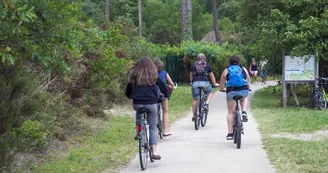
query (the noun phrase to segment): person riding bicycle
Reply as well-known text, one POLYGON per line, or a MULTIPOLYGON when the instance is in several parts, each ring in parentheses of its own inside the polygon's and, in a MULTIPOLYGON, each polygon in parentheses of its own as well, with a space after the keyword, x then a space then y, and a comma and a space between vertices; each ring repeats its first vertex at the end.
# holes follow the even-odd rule
MULTIPOLYGON (((158 77, 157 69, 152 60, 148 57, 143 57, 131 68, 132 72, 131 77, 126 89, 125 95, 129 98, 133 100, 133 107, 136 112, 136 126, 142 124, 142 113, 138 111, 142 108, 145 108, 149 110, 148 116, 149 128, 149 141, 152 146, 153 154, 153 159, 158 160, 162 157, 156 152, 157 138, 157 114, 158 92, 158 86, 166 98, 168 94, 166 86, 158 77)), ((136 138, 141 138, 141 134, 139 132, 136 138)))
POLYGON ((247 112, 246 114, 247 98, 250 87, 250 78, 247 69, 239 64, 239 57, 235 55, 234 55, 229 58, 230 65, 224 69, 221 76, 220 83, 220 90, 226 92, 226 96, 228 112, 227 117, 228 133, 226 137, 227 140, 232 140, 233 138, 233 127, 234 115, 234 111, 236 104, 236 103, 233 99, 234 96, 241 96, 242 98, 240 101, 242 113, 242 118, 244 122, 248 122, 247 112), (224 87, 226 83, 226 89, 225 91, 224 87))
MULTIPOLYGON (((171 89, 176 89, 172 80, 170 76, 166 71, 161 68, 163 68, 163 64, 161 60, 159 58, 155 58, 153 61, 158 71, 158 76, 162 82, 166 83, 166 81, 168 81, 171 89)), ((168 97, 163 97, 165 98, 161 98, 162 102, 163 114, 164 134, 163 135, 164 137, 172 135, 172 134, 168 132, 168 97)))
MULTIPOLYGON (((193 97, 192 104, 192 112, 195 113, 196 105, 197 100, 200 94, 199 91, 198 87, 202 87, 204 88, 204 92, 207 96, 207 99, 204 105, 204 110, 208 111, 208 105, 210 100, 212 96, 212 87, 208 79, 209 77, 215 87, 220 85, 217 83, 211 67, 209 63, 205 61, 207 60, 206 59, 205 54, 201 53, 197 55, 197 61, 194 62, 191 67, 190 74, 190 81, 192 85, 192 99, 193 97)), ((194 122, 195 118, 195 115, 193 115, 192 119, 194 122)))

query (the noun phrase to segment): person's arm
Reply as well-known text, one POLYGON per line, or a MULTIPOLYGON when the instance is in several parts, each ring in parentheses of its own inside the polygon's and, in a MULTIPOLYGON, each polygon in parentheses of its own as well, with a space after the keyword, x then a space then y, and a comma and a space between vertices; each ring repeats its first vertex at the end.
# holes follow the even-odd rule
POLYGON ((193 79, 193 72, 190 72, 190 76, 189 74, 190 79, 190 83, 192 83, 193 79))
POLYGON ((223 91, 224 91, 225 82, 226 82, 227 69, 226 67, 222 73, 220 80, 220 84, 219 87, 220 85, 220 90, 223 91))
POLYGON ((243 69, 245 71, 246 75, 246 79, 248 83, 248 88, 250 88, 250 77, 248 72, 244 66, 243 69))
POLYGON ((166 76, 167 80, 169 83, 171 88, 174 88, 174 84, 169 74, 167 72, 166 76))
POLYGON ((131 99, 131 95, 133 88, 132 89, 132 84, 130 83, 128 83, 126 87, 125 95, 130 99, 131 99))
POLYGON ((216 83, 216 80, 214 75, 212 71, 211 73, 208 74, 211 80, 213 85, 215 86, 219 86, 220 85, 216 83))

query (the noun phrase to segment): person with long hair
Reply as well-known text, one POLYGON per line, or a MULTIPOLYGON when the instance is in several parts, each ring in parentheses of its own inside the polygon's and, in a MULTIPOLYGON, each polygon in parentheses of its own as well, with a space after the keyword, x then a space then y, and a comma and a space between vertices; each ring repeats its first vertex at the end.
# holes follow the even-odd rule
MULTIPOLYGON (((149 136, 150 144, 152 147, 153 155, 153 159, 160 160, 161 156, 157 152, 156 148, 157 144, 157 114, 158 92, 158 87, 165 97, 169 96, 168 95, 166 86, 162 81, 158 80, 158 74, 157 69, 152 60, 148 57, 143 57, 131 68, 132 72, 130 80, 127 86, 125 95, 129 98, 133 100, 133 107, 136 112, 136 125, 140 125, 142 120, 142 114, 138 110, 145 108, 149 110, 148 116, 149 130, 149 136)), ((140 138, 142 135, 138 133, 136 138, 140 138)))
MULTIPOLYGON (((158 76, 162 82, 166 83, 167 80, 170 85, 170 88, 172 89, 176 89, 174 87, 174 84, 170 76, 166 71, 161 68, 163 68, 163 64, 161 60, 159 58, 155 58, 153 61, 158 71, 158 76)), ((168 97, 163 97, 165 98, 162 98, 163 118, 164 128, 164 133, 163 135, 164 137, 172 135, 168 130, 168 97)))
POLYGON ((249 75, 245 67, 242 67, 239 63, 239 57, 234 55, 229 58, 230 65, 227 68, 226 67, 222 73, 220 81, 220 91, 226 92, 226 96, 228 112, 227 117, 228 133, 226 137, 227 140, 232 140, 233 138, 233 130, 234 112, 236 104, 236 103, 233 99, 234 96, 241 96, 242 98, 240 101, 242 113, 242 118, 243 122, 247 122, 248 121, 247 112, 246 114, 247 98, 250 87, 249 81, 250 81, 249 75), (226 86, 226 89, 224 89, 224 86, 226 86))

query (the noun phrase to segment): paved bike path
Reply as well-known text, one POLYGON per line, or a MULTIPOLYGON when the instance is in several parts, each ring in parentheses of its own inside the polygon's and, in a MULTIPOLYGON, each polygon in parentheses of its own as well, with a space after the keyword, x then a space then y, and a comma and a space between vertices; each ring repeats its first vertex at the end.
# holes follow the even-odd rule
MULTIPOLYGON (((242 137, 242 142, 241 149, 237 149, 235 144, 231 141, 226 140, 227 129, 226 118, 227 110, 226 106, 225 93, 217 92, 214 95, 210 103, 210 110, 207 123, 205 127, 201 127, 197 132, 194 128, 194 124, 191 120, 191 114, 177 121, 171 126, 171 130, 174 134, 159 141, 158 146, 158 151, 161 155, 162 159, 153 163, 149 162, 146 171, 156 173, 238 173, 270 173, 275 172, 272 166, 266 156, 261 139, 261 135, 257 129, 257 124, 253 118, 248 108, 249 121, 244 123, 245 133, 242 137)), ((140 166, 138 156, 136 156, 127 168, 122 168, 121 173, 135 173, 142 172, 140 166)), ((258 83, 251 86, 254 91, 264 86, 258 83)), ((273 85, 275 82, 268 82, 267 85, 273 85)), ((251 91, 250 95, 254 94, 251 91)))

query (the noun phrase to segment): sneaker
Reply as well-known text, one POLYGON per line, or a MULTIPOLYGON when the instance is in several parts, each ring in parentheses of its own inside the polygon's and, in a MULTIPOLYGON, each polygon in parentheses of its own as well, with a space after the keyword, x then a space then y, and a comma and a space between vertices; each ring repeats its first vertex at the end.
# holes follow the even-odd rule
POLYGON ((247 122, 248 121, 248 117, 246 112, 244 110, 242 113, 242 120, 243 122, 247 122))
POLYGON ((206 103, 203 105, 204 111, 208 111, 209 109, 209 104, 206 103))
POLYGON ((226 137, 227 140, 232 140, 233 138, 233 133, 228 133, 226 137))

